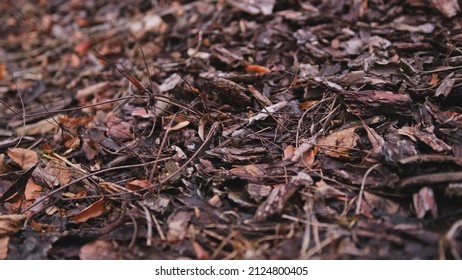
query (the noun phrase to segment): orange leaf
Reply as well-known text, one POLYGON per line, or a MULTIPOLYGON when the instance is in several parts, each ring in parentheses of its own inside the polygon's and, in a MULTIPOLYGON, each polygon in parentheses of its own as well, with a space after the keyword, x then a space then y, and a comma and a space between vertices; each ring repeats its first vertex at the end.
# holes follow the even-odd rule
POLYGON ((29 169, 32 165, 35 165, 38 161, 38 157, 36 152, 28 149, 20 148, 9 148, 7 153, 10 158, 15 162, 20 165, 23 170, 29 169))
POLYGON ((74 51, 80 56, 84 55, 89 49, 90 47, 90 41, 87 39, 81 41, 74 46, 74 51))
POLYGON ((135 180, 130 182, 129 181, 126 185, 126 188, 130 190, 135 190, 147 188, 151 185, 148 180, 135 180))
POLYGON ((6 65, 4 63, 0 63, 0 80, 2 80, 6 71, 6 65))
POLYGON ((81 223, 81 222, 85 222, 90 219, 93 218, 97 217, 101 215, 105 212, 105 200, 106 199, 102 198, 101 199, 95 202, 86 208, 84 209, 79 213, 75 215, 72 219, 76 222, 81 223))
POLYGON ((9 236, 3 236, 1 237, 0 238, 0 260, 2 260, 6 259, 8 251, 9 236))
POLYGON ((42 191, 42 187, 40 185, 36 184, 32 178, 30 178, 27 183, 25 190, 25 196, 26 200, 34 200, 39 196, 41 191, 42 191))
POLYGON ((270 71, 271 70, 266 67, 258 65, 248 65, 245 69, 246 72, 251 72, 261 74, 266 74, 270 72, 270 71))

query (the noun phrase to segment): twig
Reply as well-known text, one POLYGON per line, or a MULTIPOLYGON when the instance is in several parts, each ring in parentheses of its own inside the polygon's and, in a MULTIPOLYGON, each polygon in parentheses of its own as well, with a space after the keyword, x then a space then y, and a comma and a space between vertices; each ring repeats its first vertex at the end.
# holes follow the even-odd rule
POLYGON ((428 185, 440 183, 455 182, 462 181, 462 172, 461 171, 457 172, 434 173, 422 175, 414 176, 406 178, 400 181, 397 186, 401 189, 406 189, 410 187, 424 185, 428 185))
MULTIPOLYGON (((37 200, 31 205, 22 211, 22 213, 24 213, 31 209, 51 196, 61 191, 70 186, 83 180, 99 174, 121 169, 128 169, 136 167, 142 167, 153 163, 159 160, 155 160, 146 163, 140 164, 127 165, 114 167, 94 172, 90 174, 85 175, 74 180, 52 191, 45 196, 37 200)), ((168 159, 169 158, 165 159, 160 159, 160 161, 164 161, 168 159)), ((135 193, 135 191, 129 191, 131 192, 126 192, 129 193, 135 193)))
POLYGON ((376 168, 382 164, 380 163, 378 163, 369 168, 364 175, 361 184, 360 191, 358 197, 356 211, 356 215, 358 215, 360 214, 361 206, 362 199, 365 187, 366 179, 370 172, 371 172, 376 168))

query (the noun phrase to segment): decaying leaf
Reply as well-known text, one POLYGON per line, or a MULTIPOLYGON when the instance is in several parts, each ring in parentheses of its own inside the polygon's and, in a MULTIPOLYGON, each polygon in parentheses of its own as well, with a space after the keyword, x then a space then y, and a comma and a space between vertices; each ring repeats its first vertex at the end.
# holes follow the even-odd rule
POLYGON ((42 191, 42 187, 40 185, 36 184, 32 178, 30 178, 27 183, 26 185, 24 195, 25 193, 25 199, 28 200, 34 200, 38 197, 39 197, 42 191))
POLYGON ((190 220, 194 214, 192 211, 189 211, 179 210, 170 215, 167 220, 168 228, 167 235, 167 239, 170 241, 177 241, 182 239, 185 237, 187 228, 189 224, 190 220))
POLYGON ((323 153, 329 156, 337 158, 349 158, 350 154, 350 151, 356 147, 359 136, 355 133, 356 127, 352 127, 345 129, 341 130, 332 133, 326 136, 322 136, 318 138, 317 144, 323 153))
POLYGON ((121 259, 120 253, 118 252, 118 248, 115 242, 108 240, 98 240, 88 243, 81 247, 79 257, 82 260, 114 260, 121 259))
POLYGON ((130 190, 135 190, 147 188, 151 185, 148 180, 134 180, 132 181, 131 181, 126 184, 126 188, 130 190))
POLYGON ((27 171, 23 174, 19 176, 17 180, 9 187, 7 191, 3 193, 3 194, 0 198, 0 203, 8 201, 13 202, 21 199, 24 193, 28 180, 30 179, 33 172, 36 169, 37 165, 33 166, 27 171))
POLYGON ((29 169, 30 168, 38 162, 38 156, 36 152, 32 150, 21 148, 10 148, 7 153, 10 158, 15 162, 20 165, 23 170, 29 169))
POLYGON ((17 232, 23 227, 23 223, 24 221, 27 217, 26 215, 18 214, 11 214, 7 215, 0 215, 0 236, 6 235, 13 234, 17 232))
POLYGON ((8 254, 8 250, 9 236, 0 236, 0 260, 2 260, 6 259, 8 254))
POLYGON ((104 213, 105 213, 106 209, 105 205, 106 201, 104 198, 100 199, 84 209, 80 212, 74 216, 73 215, 72 220, 76 222, 81 223, 85 222, 92 218, 98 217, 104 213))
MULTIPOLYGON (((71 175, 71 170, 67 167, 65 163, 61 161, 51 161, 47 163, 47 165, 44 171, 47 173, 43 175, 50 175, 57 179, 60 185, 64 185, 68 183, 70 181, 71 175)), ((49 182, 51 181, 46 178, 44 179, 49 182)), ((52 184, 51 182, 50 186, 54 186, 53 182, 52 184)))
POLYGON ((15 128, 15 130, 16 134, 21 135, 21 134, 28 135, 44 134, 50 131, 56 130, 58 129, 58 125, 56 123, 57 116, 53 117, 51 117, 40 121, 36 123, 29 124, 15 128))

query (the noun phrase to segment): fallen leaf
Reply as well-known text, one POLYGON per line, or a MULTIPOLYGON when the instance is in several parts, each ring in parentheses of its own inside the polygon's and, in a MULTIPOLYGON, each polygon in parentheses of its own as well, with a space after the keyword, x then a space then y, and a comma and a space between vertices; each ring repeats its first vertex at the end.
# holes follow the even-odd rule
POLYGON ((89 39, 85 39, 81 41, 74 46, 74 51, 80 56, 82 56, 89 50, 90 46, 90 41, 89 39))
POLYGON ((95 84, 90 85, 84 88, 77 90, 75 98, 80 99, 86 98, 95 94, 99 92, 107 89, 109 85, 109 82, 105 81, 104 82, 100 82, 95 84))
POLYGON ((2 152, 0 155, 0 175, 3 174, 4 168, 4 156, 5 156, 2 152))
POLYGON ((8 254, 8 250, 9 236, 0 236, 0 260, 2 260, 6 259, 8 254))
POLYGON ((28 171, 19 176, 18 178, 8 189, 0 198, 0 202, 3 202, 8 201, 12 202, 20 198, 21 198, 24 193, 27 182, 36 168, 38 166, 34 165, 36 166, 31 167, 28 171))
POLYGON ((6 69, 6 65, 4 63, 0 63, 0 80, 3 80, 4 74, 5 76, 6 69))
POLYGON ((21 148, 9 148, 7 152, 8 156, 15 162, 20 165, 23 170, 29 169, 30 168, 38 162, 38 156, 36 152, 32 150, 21 148))
POLYGON ((25 199, 28 200, 34 200, 38 197, 39 197, 42 191, 42 187, 40 185, 36 184, 34 180, 31 178, 30 178, 27 183, 26 186, 24 194, 25 194, 25 199))
POLYGON ((93 218, 97 217, 101 215, 106 211, 105 204, 105 200, 106 199, 102 198, 101 199, 95 202, 81 211, 81 212, 72 217, 72 220, 79 223, 85 222, 92 218, 93 218))
POLYGON ((343 129, 332 133, 326 136, 322 136, 318 138, 317 144, 323 153, 329 156, 336 158, 349 158, 350 154, 350 151, 356 147, 356 143, 359 139, 359 136, 355 133, 356 127, 350 127, 352 128, 343 129))
POLYGON ((43 134, 47 133, 48 132, 53 131, 58 129, 58 125, 57 125, 55 120, 57 116, 55 116, 40 121, 36 123, 26 125, 15 128, 16 135, 17 134, 22 135, 22 134, 30 136, 30 135, 43 134))
POLYGON ((133 135, 131 131, 131 126, 129 123, 125 122, 121 122, 121 123, 109 126, 107 133, 108 136, 116 140, 119 140, 125 142, 133 139, 133 135))
POLYGON ((203 248, 199 243, 193 240, 192 243, 194 250, 196 254, 196 259, 201 260, 206 260, 210 258, 209 253, 205 250, 203 248))
POLYGON ((182 210, 178 210, 169 216, 167 220, 168 227, 167 236, 167 240, 171 241, 175 241, 182 240, 186 234, 186 230, 192 217, 194 213, 191 211, 182 210))
POLYGON ((61 186, 65 185, 66 184, 70 181, 71 176, 71 172, 64 162, 50 161, 45 168, 45 171, 50 175, 56 178, 61 186))
POLYGON ((116 245, 115 247, 115 243, 107 240, 98 240, 88 243, 81 247, 79 257, 82 260, 116 260, 121 258, 116 245))
POLYGON ((188 121, 182 121, 172 126, 168 127, 169 126, 164 126, 164 130, 165 130, 169 129, 167 130, 174 131, 179 130, 189 125, 191 123, 188 121))
POLYGON ((7 215, 0 215, 0 236, 9 234, 13 234, 17 232, 23 227, 23 223, 27 216, 22 214, 11 214, 7 215))
POLYGON ((130 190, 135 190, 144 189, 150 187, 151 185, 148 180, 134 180, 129 182, 128 182, 125 187, 130 190))
POLYGON ((266 74, 271 72, 270 69, 269 69, 266 67, 258 65, 248 65, 247 67, 246 65, 245 71, 248 72, 262 74, 266 74))

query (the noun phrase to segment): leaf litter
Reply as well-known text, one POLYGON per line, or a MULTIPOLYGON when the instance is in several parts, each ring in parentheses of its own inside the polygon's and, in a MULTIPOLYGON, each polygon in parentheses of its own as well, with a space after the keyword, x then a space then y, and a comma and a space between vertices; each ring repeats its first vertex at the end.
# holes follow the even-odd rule
POLYGON ((460 259, 461 253, 462 110, 461 105, 460 7, 457 1, 282 1, 260 0, 218 1, 133 1, 129 4, 112 1, 57 2, 22 0, 2 3, 0 21, 0 259, 404 259, 460 259))

